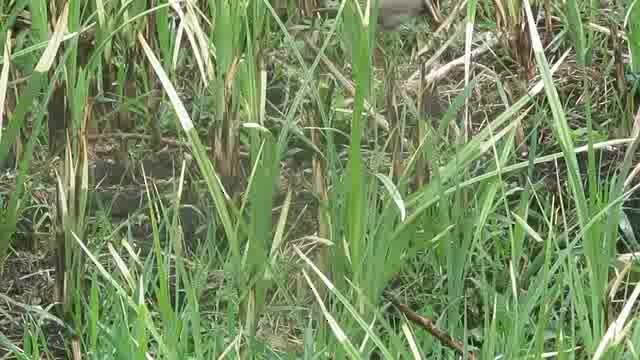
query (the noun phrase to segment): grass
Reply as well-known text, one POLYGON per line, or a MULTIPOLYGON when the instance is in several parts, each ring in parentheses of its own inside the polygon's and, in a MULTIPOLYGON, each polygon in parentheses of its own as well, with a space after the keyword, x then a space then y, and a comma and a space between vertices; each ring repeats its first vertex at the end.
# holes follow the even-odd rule
POLYGON ((306 358, 628 359, 638 357, 639 332, 634 318, 638 296, 636 198, 638 130, 638 30, 632 16, 640 11, 635 0, 606 5, 598 1, 453 1, 442 4, 443 23, 414 19, 393 32, 381 33, 367 2, 339 1, 332 16, 314 15, 285 1, 85 2, 74 0, 57 5, 35 0, 0 5, 0 40, 4 47, 0 75, 0 108, 6 115, 0 141, 0 163, 12 163, 2 181, 3 215, 0 221, 0 359, 81 358, 137 359, 306 358), (126 217, 116 217, 116 201, 103 208, 95 204, 101 191, 113 191, 115 196, 130 190, 138 194, 125 208, 126 217), (97 176, 105 158, 131 170, 114 170, 129 182, 106 189, 97 176))

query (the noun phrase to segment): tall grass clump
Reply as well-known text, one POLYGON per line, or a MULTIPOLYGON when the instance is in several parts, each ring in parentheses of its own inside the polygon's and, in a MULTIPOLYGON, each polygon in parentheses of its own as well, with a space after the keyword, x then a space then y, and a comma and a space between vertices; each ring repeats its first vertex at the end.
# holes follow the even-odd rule
MULTIPOLYGON (((451 17, 404 24, 389 34, 378 30, 378 0, 336 2, 329 15, 315 2, 232 0, 117 2, 70 2, 17 1, 11 9, 0 3, 0 37, 3 47, 0 75, 0 111, 15 72, 26 74, 15 108, 0 134, 0 163, 7 158, 23 129, 30 130, 0 221, 0 259, 6 259, 27 196, 29 168, 46 138, 43 133, 47 111, 55 201, 51 201, 51 233, 44 236, 53 249, 53 299, 40 308, 0 294, 0 305, 22 310, 20 343, 13 334, 0 334, 0 346, 21 360, 45 357, 135 359, 290 358, 539 359, 631 358, 637 350, 638 328, 632 317, 640 292, 636 283, 634 224, 624 213, 636 188, 639 121, 636 101, 638 60, 637 2, 629 1, 618 24, 602 27, 599 1, 465 1, 439 7, 451 17), (138 184, 145 205, 115 226, 108 211, 94 213, 91 167, 103 152, 104 139, 119 161, 129 166, 148 144, 157 156, 169 148, 184 156, 169 182, 155 181, 144 164, 138 184), (12 26, 27 9, 30 29, 16 41, 12 26), (186 205, 204 221, 191 233, 183 229, 197 216, 181 214, 186 205), (601 165, 608 154, 620 156, 607 174, 601 165), (281 99, 273 99, 272 84, 286 88, 281 99), (598 83, 590 75, 599 72, 613 79, 598 83), (607 130, 622 136, 607 138, 607 130), (414 57, 414 38, 420 46, 414 57)), ((21 282, 38 274, 15 275, 21 282)))
MULTIPOLYGON (((46 87, 46 76, 52 64, 51 59, 55 54, 57 44, 51 43, 49 52, 45 52, 39 59, 37 65, 32 65, 25 71, 32 74, 30 80, 16 100, 16 107, 11 115, 11 120, 3 130, 0 139, 0 163, 6 163, 11 148, 17 143, 33 102, 38 96, 41 90, 46 87)), ((3 263, 16 230, 16 225, 25 203, 26 197, 24 184, 33 155, 36 137, 31 137, 27 143, 23 153, 15 157, 20 160, 18 167, 19 172, 15 182, 15 190, 11 194, 3 210, 5 215, 0 222, 0 232, 2 236, 0 243, 0 262, 3 263)), ((3 49, 2 64, 2 72, 0 78, 0 110, 3 114, 0 119, 9 118, 10 114, 5 113, 7 94, 12 90, 8 88, 8 78, 11 68, 15 66, 16 53, 12 55, 11 42, 12 26, 16 23, 18 15, 28 6, 26 1, 17 2, 13 7, 3 8, 6 17, 0 29, 0 40, 3 49)), ((42 121, 45 109, 41 107, 34 114, 34 131, 37 136, 42 128, 42 121)))

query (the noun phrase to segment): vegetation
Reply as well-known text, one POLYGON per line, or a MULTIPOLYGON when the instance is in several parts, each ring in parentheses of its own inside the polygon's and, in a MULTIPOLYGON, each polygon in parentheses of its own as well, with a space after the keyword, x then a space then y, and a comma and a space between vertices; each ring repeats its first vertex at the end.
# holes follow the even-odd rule
POLYGON ((635 321, 640 285, 635 257, 640 249, 636 199, 640 121, 640 2, 633 0, 502 1, 453 0, 435 4, 428 16, 411 19, 391 32, 378 29, 376 1, 342 1, 240 0, 147 1, 15 0, 0 2, 0 120, 1 197, 0 236, 0 359, 218 359, 222 358, 441 359, 633 359, 640 353, 640 328, 635 321))

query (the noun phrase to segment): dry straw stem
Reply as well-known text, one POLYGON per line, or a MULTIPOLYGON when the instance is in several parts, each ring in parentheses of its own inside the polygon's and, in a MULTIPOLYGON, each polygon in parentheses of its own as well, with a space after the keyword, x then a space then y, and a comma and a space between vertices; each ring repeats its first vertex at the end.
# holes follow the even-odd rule
MULTIPOLYGON (((636 115, 634 119, 634 123, 632 131, 632 135, 631 138, 634 139, 640 136, 640 106, 637 111, 636 115)), ((628 188, 633 180, 640 172, 640 163, 638 163, 630 173, 625 181, 624 186, 626 188, 628 188)))
MULTIPOLYGON (((452 71, 458 67, 465 64, 465 60, 466 54, 429 72, 423 79, 425 85, 436 82, 445 77, 452 71)), ((497 37, 493 37, 486 40, 482 46, 471 51, 469 55, 470 59, 476 58, 490 50, 498 41, 497 37)), ((418 69, 406 82, 405 88, 416 91, 420 85, 420 72, 418 69)))
MULTIPOLYGON (((612 36, 612 31, 608 28, 598 24, 590 22, 585 25, 591 30, 604 34, 608 36, 612 36)), ((614 36, 628 43, 628 38, 623 31, 617 31, 614 36)), ((630 61, 630 54, 626 52, 623 56, 623 60, 628 64, 630 61)), ((551 19, 557 22, 562 22, 562 19, 556 16, 551 16, 551 19)), ((614 51, 609 49, 605 49, 606 53, 612 56, 614 55, 614 51)))
POLYGON ((78 336, 74 336, 71 341, 72 347, 72 354, 73 360, 80 360, 82 359, 82 355, 81 349, 80 340, 78 336))
MULTIPOLYGON (((611 36, 611 30, 608 28, 598 24, 591 22, 589 22, 585 24, 589 29, 598 32, 611 36)), ((622 32, 619 31, 616 36, 621 39, 625 41, 628 41, 628 37, 622 32)), ((559 17, 555 16, 551 16, 551 19, 559 23, 560 23, 564 20, 559 17)))
MULTIPOLYGON (((457 40, 460 35, 464 33, 463 23, 459 23, 456 27, 452 35, 448 37, 444 44, 434 52, 434 54, 422 65, 425 71, 426 70, 433 66, 440 58, 449 47, 457 40)), ((421 60, 431 48, 431 46, 427 45, 417 54, 417 58, 421 60)), ((408 80, 414 81, 418 76, 419 78, 420 70, 416 70, 411 76, 408 80)))
POLYGON ((3 66, 0 75, 0 141, 2 138, 3 119, 4 113, 6 96, 8 85, 8 78, 10 66, 11 45, 11 30, 7 30, 7 34, 4 49, 3 62, 3 66))
POLYGON ((634 265, 637 263, 640 258, 640 252, 633 252, 631 253, 627 253, 621 254, 617 257, 614 270, 616 275, 615 279, 612 280, 609 285, 608 296, 610 303, 614 303, 616 295, 622 286, 626 286, 628 282, 630 274, 634 269, 634 265))
MULTIPOLYGON (((447 18, 441 24, 430 36, 431 40, 423 47, 418 51, 417 56, 421 57, 429 51, 433 46, 442 33, 448 30, 453 22, 467 3, 467 0, 464 0, 459 3, 456 6, 447 18)), ((454 35, 448 38, 449 40, 456 37, 454 35)), ((457 27, 461 26, 465 23, 459 23, 457 27)))

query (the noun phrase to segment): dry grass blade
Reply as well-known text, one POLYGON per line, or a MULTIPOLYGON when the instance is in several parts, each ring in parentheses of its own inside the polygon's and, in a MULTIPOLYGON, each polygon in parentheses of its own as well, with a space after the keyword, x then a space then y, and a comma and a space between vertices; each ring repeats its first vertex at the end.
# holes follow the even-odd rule
POLYGON ((173 85, 156 57, 141 33, 138 34, 138 39, 150 63, 161 82, 175 110, 181 125, 184 131, 188 132, 193 129, 193 124, 187 111, 184 105, 180 99, 173 85))
POLYGON ((171 4, 173 8, 178 15, 181 21, 181 24, 185 24, 184 29, 191 45, 193 49, 193 53, 197 64, 201 74, 202 79, 206 80, 205 83, 209 83, 213 69, 211 62, 208 56, 208 43, 202 29, 198 23, 195 14, 188 8, 192 5, 188 2, 187 3, 188 10, 186 15, 182 10, 178 2, 172 1, 171 4))
POLYGON ((67 25, 69 13, 69 3, 67 2, 60 17, 57 22, 55 28, 53 35, 48 45, 35 68, 36 72, 44 73, 48 71, 53 64, 67 29, 67 25))
POLYGON ((625 336, 629 329, 625 325, 637 300, 640 295, 640 281, 635 286, 634 290, 629 298, 626 302, 622 310, 615 321, 610 325, 606 333, 600 342, 596 351, 593 357, 593 360, 600 360, 611 343, 615 343, 619 342, 621 338, 625 336))
POLYGON ((421 360, 422 358, 418 349, 416 342, 416 340, 412 333, 410 328, 409 327, 406 323, 403 323, 401 327, 403 333, 409 344, 409 347, 413 356, 415 360, 421 360))
POLYGON ((355 349, 342 329, 335 319, 328 310, 325 305, 319 293, 305 270, 303 270, 303 274, 307 283, 313 292, 317 302, 321 308, 324 315, 325 315, 326 319, 335 335, 337 340, 345 346, 347 346, 350 348, 355 349))

